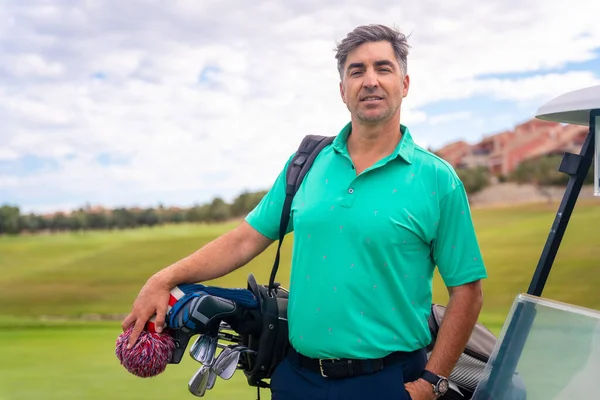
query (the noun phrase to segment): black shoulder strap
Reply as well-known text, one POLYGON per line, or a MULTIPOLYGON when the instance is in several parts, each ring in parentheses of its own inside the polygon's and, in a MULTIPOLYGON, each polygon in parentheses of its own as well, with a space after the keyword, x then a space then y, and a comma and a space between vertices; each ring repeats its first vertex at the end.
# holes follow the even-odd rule
POLYGON ((279 242, 277 251, 269 282, 269 292, 274 289, 274 282, 279 264, 281 247, 289 222, 292 201, 306 174, 311 167, 315 159, 322 149, 333 141, 334 136, 308 135, 304 137, 288 167, 286 177, 286 195, 283 206, 281 217, 279 236, 279 242))

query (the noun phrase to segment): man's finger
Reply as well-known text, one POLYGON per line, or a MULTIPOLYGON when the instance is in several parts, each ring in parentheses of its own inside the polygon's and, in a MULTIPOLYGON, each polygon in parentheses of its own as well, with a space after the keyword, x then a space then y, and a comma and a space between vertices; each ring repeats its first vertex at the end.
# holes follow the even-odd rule
POLYGON ((156 333, 161 333, 164 325, 167 311, 167 307, 166 305, 162 305, 157 308, 155 322, 156 333))
POLYGON ((126 317, 122 322, 121 326, 122 326, 123 331, 125 331, 132 325, 136 318, 133 313, 128 314, 126 317))
POLYGON ((145 325, 145 321, 141 319, 137 319, 137 320, 130 336, 128 343, 127 349, 131 349, 136 342, 143 329, 145 325))

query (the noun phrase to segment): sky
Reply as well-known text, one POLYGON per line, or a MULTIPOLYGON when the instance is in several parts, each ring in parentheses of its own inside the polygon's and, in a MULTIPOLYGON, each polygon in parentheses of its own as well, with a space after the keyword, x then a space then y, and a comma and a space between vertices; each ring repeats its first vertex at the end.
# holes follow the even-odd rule
POLYGON ((22 212, 42 213, 71 210, 88 204, 108 207, 189 206, 210 202, 215 196, 230 201, 244 191, 268 189, 305 134, 336 135, 351 117, 340 97, 334 47, 356 26, 376 23, 395 27, 409 36, 408 72, 411 80, 410 92, 403 102, 401 122, 408 126, 417 144, 433 150, 460 139, 472 143, 535 117, 536 109, 564 92, 600 84, 600 3, 587 0, 417 1, 395 0, 350 1, 136 0, 108 0, 56 1, 0 0, 0 204, 18 205, 22 212))

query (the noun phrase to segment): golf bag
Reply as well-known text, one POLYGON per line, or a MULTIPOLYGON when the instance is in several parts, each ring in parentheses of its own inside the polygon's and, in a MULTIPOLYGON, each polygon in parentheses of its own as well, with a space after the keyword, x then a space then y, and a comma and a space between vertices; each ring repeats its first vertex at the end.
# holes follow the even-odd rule
MULTIPOLYGON (((262 315, 261 332, 257 334, 242 335, 244 345, 257 352, 253 365, 244 371, 250 385, 265 388, 270 387, 263 379, 269 379, 277 366, 285 357, 289 348, 287 317, 288 292, 274 282, 279 263, 281 247, 289 221, 292 200, 307 172, 321 150, 333 141, 334 137, 307 135, 301 143, 296 153, 289 164, 286 177, 286 195, 281 216, 278 247, 268 286, 257 284, 251 274, 248 280, 248 288, 258 299, 260 311, 262 315)), ((496 337, 484 325, 477 323, 466 346, 449 378, 450 390, 439 399, 448 400, 466 400, 471 399, 477 385, 481 379, 486 365, 497 341, 496 337)), ((443 305, 432 304, 429 325, 432 340, 426 349, 428 358, 431 354, 446 309, 443 305)))
POLYGON ((259 305, 260 319, 260 331, 257 333, 241 334, 241 344, 251 350, 256 352, 255 356, 247 357, 247 365, 244 366, 243 371, 246 376, 249 385, 264 389, 270 386, 263 380, 270 378, 276 367, 286 357, 289 346, 287 316, 288 291, 278 285, 271 291, 268 286, 258 285, 254 277, 251 273, 248 279, 248 288, 256 297, 259 305))

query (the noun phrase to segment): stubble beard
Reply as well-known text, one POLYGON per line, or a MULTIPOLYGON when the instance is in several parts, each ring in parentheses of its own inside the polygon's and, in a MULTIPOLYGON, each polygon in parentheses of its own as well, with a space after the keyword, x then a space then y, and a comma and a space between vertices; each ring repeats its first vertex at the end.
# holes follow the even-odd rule
POLYGON ((388 106, 382 110, 378 110, 378 113, 369 115, 369 112, 365 112, 359 109, 355 110, 354 114, 358 120, 367 123, 371 124, 379 122, 387 121, 393 115, 396 110, 388 106))

